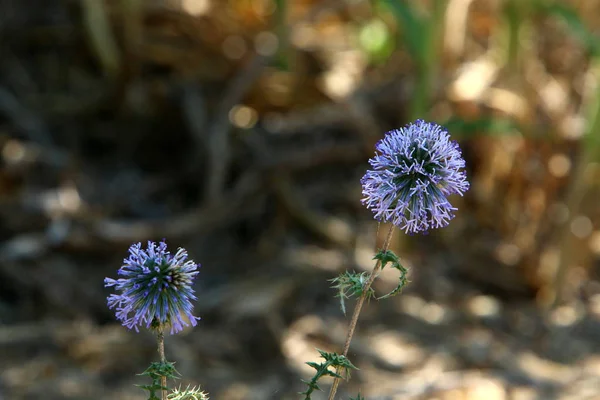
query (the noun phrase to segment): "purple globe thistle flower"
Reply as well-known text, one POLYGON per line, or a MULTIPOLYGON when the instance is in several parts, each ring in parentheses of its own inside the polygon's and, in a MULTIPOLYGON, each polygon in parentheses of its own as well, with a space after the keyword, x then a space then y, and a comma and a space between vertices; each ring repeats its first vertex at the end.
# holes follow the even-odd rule
POLYGON ((363 204, 373 211, 377 220, 390 222, 408 233, 426 232, 430 229, 447 226, 450 220, 454 218, 455 209, 446 198, 452 194, 463 194, 469 187, 464 170, 465 163, 457 143, 449 140, 449 136, 445 129, 434 123, 418 120, 402 128, 390 131, 376 144, 376 154, 369 162, 373 169, 367 171, 361 181, 363 188, 363 204))
POLYGON ((125 327, 139 331, 138 326, 156 329, 171 326, 171 334, 181 331, 188 323, 182 318, 186 316, 192 326, 196 326, 198 318, 192 315, 192 301, 197 299, 191 286, 193 280, 198 273, 198 265, 188 258, 187 252, 183 248, 179 248, 175 255, 171 255, 164 241, 157 244, 149 240, 147 250, 142 250, 141 243, 133 244, 129 249, 130 256, 124 259, 124 264, 118 271, 118 275, 124 277, 116 280, 109 278, 105 278, 105 287, 113 286, 121 294, 112 294, 107 298, 109 309, 116 308, 116 316, 125 327))

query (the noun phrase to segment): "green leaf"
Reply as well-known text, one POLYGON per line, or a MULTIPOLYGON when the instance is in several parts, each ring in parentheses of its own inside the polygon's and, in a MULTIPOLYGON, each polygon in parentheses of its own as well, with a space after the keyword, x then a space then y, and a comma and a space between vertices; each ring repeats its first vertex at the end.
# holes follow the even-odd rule
POLYGON ((511 120, 504 118, 499 118, 485 117, 469 121, 463 119, 458 117, 453 117, 441 124, 450 132, 458 137, 471 136, 477 134, 489 134, 493 135, 500 134, 511 134, 519 131, 519 127, 517 123, 511 120))
POLYGON ((401 265, 399 269, 400 271, 399 282, 396 288, 395 288, 390 292, 378 298, 378 300, 380 300, 395 296, 400 293, 401 293, 402 290, 409 282, 407 278, 407 274, 408 270, 403 267, 401 265))
POLYGON ((181 388, 175 389, 170 393, 168 395, 168 400, 209 400, 208 394, 206 392, 202 391, 200 387, 190 387, 188 384, 188 388, 182 390, 181 388))
POLYGON ((135 385, 138 387, 149 392, 149 396, 148 400, 160 400, 155 393, 162 390, 168 390, 168 388, 161 385, 161 377, 164 377, 172 379, 178 379, 178 375, 180 375, 174 366, 174 363, 170 362, 152 362, 148 368, 143 372, 136 375, 143 376, 147 376, 151 378, 152 382, 150 385, 135 385))
POLYGON ((411 55, 416 59, 421 60, 424 54, 424 49, 427 38, 426 21, 418 16, 414 8, 405 0, 380 0, 379 3, 391 10, 392 13, 396 19, 401 30, 403 38, 411 55))
MULTIPOLYGON (((345 300, 355 297, 359 297, 363 295, 364 287, 370 276, 368 272, 357 273, 355 272, 346 271, 335 278, 330 280, 333 284, 331 287, 337 290, 336 297, 340 297, 340 307, 345 316, 346 313, 345 300)), ((367 298, 370 298, 374 296, 374 291, 370 287, 367 294, 367 298)))
POLYGON ((313 368, 318 370, 320 366, 320 365, 314 362, 306 362, 306 364, 313 368))
POLYGON ((324 376, 328 376, 343 379, 348 379, 350 375, 350 369, 357 369, 345 356, 334 353, 327 352, 317 349, 321 356, 326 361, 320 364, 312 362, 305 363, 316 369, 316 372, 310 381, 301 380, 308 386, 306 391, 299 393, 305 396, 305 400, 310 400, 312 392, 316 390, 321 390, 317 382, 317 381, 324 376), (345 372, 346 378, 345 378, 337 373, 338 368, 345 372), (334 370, 330 370, 329 367, 334 368, 334 370))
POLYGON ((581 40, 583 44, 591 55, 595 57, 600 56, 600 37, 592 33, 584 24, 579 16, 573 8, 566 4, 555 2, 550 3, 542 2, 537 2, 542 11, 551 15, 555 15, 563 20, 574 35, 581 40))
POLYGON ((400 262, 399 258, 393 251, 389 250, 384 251, 380 250, 375 256, 374 258, 380 261, 382 270, 389 262, 392 268, 397 269, 400 273, 399 282, 396 288, 390 292, 378 298, 379 300, 391 297, 396 295, 400 293, 405 286, 409 283, 407 276, 408 271, 400 262))
POLYGON ((399 258, 398 257, 393 251, 389 250, 383 251, 384 250, 379 250, 373 259, 375 260, 379 260, 381 263, 381 269, 383 270, 388 263, 392 263, 392 267, 395 264, 400 264, 399 258))

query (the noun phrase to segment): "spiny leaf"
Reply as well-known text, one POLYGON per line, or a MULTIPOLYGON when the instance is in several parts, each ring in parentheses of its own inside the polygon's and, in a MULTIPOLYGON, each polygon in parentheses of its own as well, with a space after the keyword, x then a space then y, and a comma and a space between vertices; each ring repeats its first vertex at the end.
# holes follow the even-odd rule
POLYGON ((384 299, 395 296, 395 295, 399 294, 402 290, 409 282, 407 278, 406 277, 408 270, 402 266, 400 266, 399 271, 400 269, 400 274, 398 286, 390 292, 378 298, 378 300, 384 299))
POLYGON ((374 259, 380 260, 382 266, 381 267, 382 270, 389 263, 391 263, 391 267, 398 270, 400 273, 399 282, 396 288, 387 294, 378 298, 379 300, 391 297, 399 294, 409 281, 408 282, 407 276, 408 270, 401 264, 398 256, 394 252, 390 250, 382 251, 381 250, 375 255, 374 259))
POLYGON ((307 364, 316 369, 316 373, 310 381, 301 380, 308 386, 306 391, 299 393, 306 396, 304 400, 311 400, 311 394, 316 390, 321 390, 317 382, 321 377, 326 376, 343 379, 345 378, 338 374, 336 370, 340 369, 344 371, 347 379, 350 377, 350 369, 357 369, 345 356, 334 353, 327 352, 317 349, 321 356, 326 361, 320 364, 312 362, 307 362, 307 364), (330 367, 335 368, 335 370, 329 370, 330 367))
MULTIPOLYGON (((369 280, 369 273, 366 272, 360 273, 346 271, 336 278, 329 280, 333 283, 332 288, 336 289, 338 292, 336 296, 340 298, 340 307, 345 316, 346 313, 345 300, 354 297, 358 297, 362 296, 365 283, 369 280)), ((372 288, 369 288, 367 298, 370 298, 374 296, 374 292, 372 288)))
POLYGON ((319 369, 320 365, 314 362, 307 362, 305 363, 315 369, 319 369))
POLYGON ((381 263, 381 269, 383 270, 388 263, 397 264, 399 265, 399 260, 398 256, 392 251, 390 250, 382 251, 384 250, 379 250, 373 259, 375 260, 379 260, 381 263))
POLYGON ((191 389, 189 385, 186 389, 182 390, 181 387, 179 389, 175 389, 170 393, 168 395, 168 400, 209 400, 208 394, 205 392, 200 390, 200 387, 192 387, 191 389))
POLYGON ((174 366, 174 363, 170 362, 152 362, 146 370, 138 375, 143 376, 148 376, 153 382, 149 385, 135 385, 138 387, 149 392, 149 396, 148 400, 160 400, 155 393, 163 390, 168 390, 168 388, 161 385, 161 377, 164 377, 172 379, 178 379, 178 375, 180 375, 174 366))

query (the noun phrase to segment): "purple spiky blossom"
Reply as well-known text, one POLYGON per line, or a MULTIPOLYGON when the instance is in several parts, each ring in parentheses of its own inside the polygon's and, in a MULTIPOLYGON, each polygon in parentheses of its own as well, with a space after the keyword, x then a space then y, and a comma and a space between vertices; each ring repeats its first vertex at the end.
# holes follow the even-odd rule
POLYGON ((148 240, 148 245, 146 249, 142 249, 141 243, 133 244, 129 249, 129 256, 124 259, 124 263, 118 271, 119 279, 105 278, 105 287, 114 287, 120 294, 112 294, 107 298, 109 309, 116 308, 116 316, 125 327, 139 331, 138 326, 144 326, 152 329, 170 327, 171 334, 181 331, 184 327, 189 325, 185 318, 195 327, 199 318, 192 314, 192 301, 197 299, 191 286, 193 280, 198 273, 198 265, 187 259, 188 255, 185 249, 179 248, 174 256, 168 251, 165 240, 157 244, 148 240))
POLYGON ((390 222, 408 233, 424 233, 431 229, 447 226, 450 220, 454 218, 455 209, 446 198, 453 193, 461 195, 470 188, 464 171, 465 163, 458 144, 452 141, 444 128, 434 123, 418 120, 404 127, 387 132, 383 139, 377 143, 375 156, 369 160, 372 170, 368 170, 361 180, 364 197, 362 201, 374 214, 375 220, 390 222))

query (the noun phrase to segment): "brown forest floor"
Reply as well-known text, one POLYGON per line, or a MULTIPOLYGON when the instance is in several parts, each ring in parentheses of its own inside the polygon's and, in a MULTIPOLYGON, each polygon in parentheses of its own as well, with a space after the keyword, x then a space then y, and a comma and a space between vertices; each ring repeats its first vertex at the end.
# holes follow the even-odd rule
MULTIPOLYGON (((182 386, 201 384, 214 400, 294 400, 312 371, 303 363, 318 360, 316 349, 341 351, 347 322, 327 281, 346 269, 369 270, 378 228, 361 204, 360 181, 380 134, 409 120, 415 68, 402 48, 357 72, 348 29, 376 12, 363 1, 290 1, 290 39, 285 54, 272 52, 275 27, 263 15, 271 2, 182 2, 213 5, 210 11, 183 11, 148 2, 143 10, 118 6, 136 2, 52 0, 24 2, 2 0, 0 69, 0 400, 51 399, 143 399, 140 374, 157 355, 152 335, 126 331, 107 308, 103 277, 114 276, 131 242, 166 238, 170 246, 183 246, 202 267, 197 283, 199 327, 166 339, 166 352, 183 377, 182 386), (361 79, 347 96, 327 87, 329 77, 342 87, 360 74, 361 79)), ((487 53, 500 22, 498 1, 476 0, 470 5, 462 53, 452 55, 446 42, 430 116, 440 121, 454 115, 471 122, 497 116, 515 121, 522 134, 509 127, 492 136, 484 123, 459 136, 473 186, 465 198, 453 200, 460 211, 448 229, 425 236, 396 237, 393 246, 410 268, 410 286, 399 296, 365 306, 349 357, 360 369, 341 389, 340 399, 361 393, 368 399, 513 400, 600 399, 600 245, 598 189, 585 187, 578 213, 593 227, 585 237, 570 225, 577 238, 567 245, 570 256, 562 303, 549 309, 556 292, 552 267, 565 247, 561 232, 568 229, 563 206, 572 180, 562 167, 576 162, 582 143, 564 135, 575 130, 591 61, 578 42, 553 20, 533 16, 526 27, 533 32, 519 68, 526 80, 487 53), (477 94, 465 94, 463 76, 477 94)), ((578 9, 587 26, 600 26, 600 2, 590 0, 578 9)), ((394 287, 397 277, 387 270, 375 284, 377 292, 394 287)), ((593 169, 585 175, 593 182, 600 174, 593 169)))

